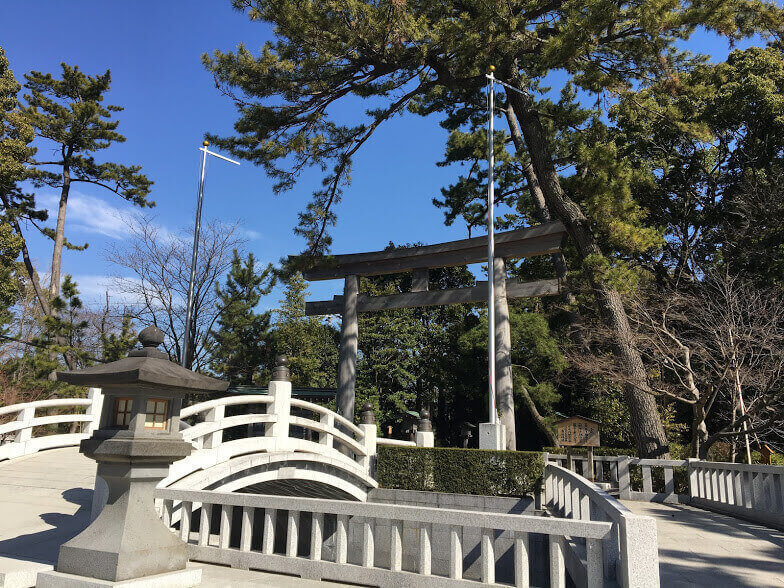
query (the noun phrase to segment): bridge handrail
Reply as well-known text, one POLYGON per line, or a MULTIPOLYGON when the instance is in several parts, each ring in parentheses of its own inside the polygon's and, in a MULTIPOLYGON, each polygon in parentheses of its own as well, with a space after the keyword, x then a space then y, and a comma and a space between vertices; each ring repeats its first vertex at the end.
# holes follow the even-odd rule
POLYGON ((26 403, 22 403, 0 407, 0 416, 17 413, 23 410, 31 408, 35 409, 56 407, 63 406, 91 406, 92 400, 88 398, 60 398, 58 399, 41 400, 26 403))
POLYGON ((13 439, 0 442, 0 461, 11 459, 34 453, 44 449, 77 445, 92 432, 98 423, 103 402, 103 396, 100 389, 91 388, 87 398, 61 398, 36 401, 11 405, 0 408, 0 416, 14 415, 16 419, 0 425, 0 436, 4 437, 9 434, 13 434, 13 439), (61 433, 33 436, 34 429, 43 426, 78 422, 88 423, 81 433, 61 433), (87 407, 86 411, 82 412, 36 416, 36 410, 61 407, 83 407, 87 407))
MULTIPOLYGON (((386 585, 401 583, 414 574, 436 586, 454 585, 463 578, 465 559, 462 543, 464 531, 469 530, 481 535, 480 559, 482 584, 495 584, 496 531, 511 533, 513 538, 515 586, 529 586, 529 539, 531 532, 550 536, 549 554, 552 585, 563 585, 566 576, 564 550, 567 537, 585 540, 591 554, 600 553, 602 540, 613 531, 610 522, 568 520, 526 515, 469 511, 440 508, 251 494, 185 490, 170 488, 156 490, 156 497, 163 500, 163 522, 172 527, 174 518, 180 518, 179 535, 188 545, 189 557, 201 561, 261 569, 277 572, 288 571, 337 581, 386 585), (449 537, 449 579, 433 575, 434 526, 446 526, 449 537), (416 571, 403 571, 403 524, 417 532, 419 543, 416 571), (325 543, 325 516, 335 516, 334 562, 321 557, 325 543), (381 532, 390 532, 390 566, 380 567, 375 559, 375 544, 386 545, 381 532), (239 548, 229 548, 235 522, 235 508, 240 509, 239 548), (297 557, 299 536, 310 535, 310 551, 306 557, 297 557), (360 565, 348 560, 349 542, 361 552, 360 565), (284 537, 285 554, 274 554, 275 535, 284 537), (286 511, 286 526, 277 529, 277 511, 286 511), (213 516, 220 516, 217 537, 211 534, 213 516), (250 539, 261 535, 264 528, 261 549, 257 550, 250 539), (355 525, 360 534, 350 532, 350 525, 355 525), (192 532, 198 518, 199 532, 192 532), (300 513, 311 513, 311 517, 302 517, 300 513), (178 508, 180 517, 172 516, 178 508)), ((602 584, 604 580, 601 558, 591 557, 586 564, 588 576, 602 584)))
POLYGON ((339 430, 334 426, 330 426, 315 420, 302 417, 290 416, 290 424, 311 430, 320 434, 330 435, 336 440, 341 443, 355 453, 362 456, 366 456, 368 451, 358 442, 339 430))
POLYGON ((376 443, 377 445, 386 446, 416 447, 418 445, 413 441, 392 439, 388 438, 377 438, 376 443))
POLYGON ((295 398, 291 398, 291 406, 308 410, 324 415, 330 414, 334 418, 335 422, 339 423, 357 435, 360 440, 363 438, 364 434, 360 428, 349 420, 335 412, 327 408, 314 403, 295 398))
POLYGON ((232 427, 244 425, 268 423, 273 423, 277 421, 276 415, 270 414, 259 414, 251 413, 225 417, 216 421, 206 421, 195 424, 181 430, 184 439, 190 441, 194 441, 198 439, 232 427))
POLYGON ((543 503, 554 516, 583 521, 603 520, 612 524, 612 532, 604 538, 598 553, 593 553, 588 545, 582 553, 582 543, 567 542, 568 566, 572 577, 578 585, 598 585, 593 577, 585 576, 581 561, 583 557, 590 561, 592 557, 600 559, 606 578, 615 577, 622 588, 651 588, 659 586, 658 553, 655 522, 651 517, 636 515, 598 486, 572 471, 553 463, 546 463, 544 477, 544 498, 543 503))
POLYGON ((273 398, 268 395, 240 395, 238 396, 230 396, 213 399, 199 403, 186 407, 181 410, 180 417, 182 419, 188 418, 197 414, 220 407, 249 404, 272 404, 273 398))

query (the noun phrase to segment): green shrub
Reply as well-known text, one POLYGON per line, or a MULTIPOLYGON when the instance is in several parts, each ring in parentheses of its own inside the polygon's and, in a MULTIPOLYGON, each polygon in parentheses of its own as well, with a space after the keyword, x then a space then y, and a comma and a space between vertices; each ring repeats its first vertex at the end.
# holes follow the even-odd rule
POLYGON ((378 447, 377 466, 377 477, 380 486, 384 488, 495 496, 517 496, 530 495, 538 488, 543 472, 542 456, 540 452, 500 451, 452 448, 383 447, 378 447))

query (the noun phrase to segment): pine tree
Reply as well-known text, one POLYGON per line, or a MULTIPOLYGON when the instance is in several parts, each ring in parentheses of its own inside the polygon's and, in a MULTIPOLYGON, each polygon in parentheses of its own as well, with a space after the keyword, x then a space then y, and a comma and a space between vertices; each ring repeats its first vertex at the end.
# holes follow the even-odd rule
POLYGON ((126 357, 129 351, 133 349, 137 341, 137 335, 132 326, 132 318, 127 314, 123 316, 119 332, 100 333, 100 339, 101 343, 103 360, 106 362, 112 362, 126 357))
POLYGON ((39 160, 35 162, 37 169, 33 179, 34 183, 60 189, 60 195, 55 229, 44 229, 44 233, 54 241, 53 246, 49 297, 54 299, 59 293, 62 253, 64 247, 78 249, 86 247, 70 244, 65 237, 65 225, 67 205, 71 187, 76 183, 87 183, 101 187, 138 206, 155 206, 147 198, 152 182, 142 174, 140 166, 127 166, 112 162, 98 163, 94 157, 94 153, 126 140, 117 130, 120 121, 112 120, 114 114, 123 110, 121 106, 101 104, 112 83, 110 71, 98 76, 89 76, 80 71, 78 67, 62 63, 62 79, 36 71, 26 74, 27 106, 23 112, 39 137, 47 140, 57 155, 53 160, 39 160))
POLYGON ((16 80, 3 51, 0 47, 0 335, 9 318, 9 309, 20 297, 17 260, 24 246, 19 220, 21 218, 45 219, 45 212, 32 210, 29 196, 22 193, 19 184, 28 177, 27 164, 36 151, 31 145, 34 135, 33 130, 21 112, 17 96, 21 86, 16 80))
POLYGON ((308 291, 308 286, 301 273, 295 271, 286 282, 286 288, 277 313, 274 335, 274 342, 276 353, 285 355, 289 358, 292 380, 297 386, 321 388, 335 387, 336 382, 338 347, 338 334, 335 328, 315 317, 306 317, 305 312, 305 304, 308 291))
POLYGON ((211 369, 234 384, 249 385, 253 383, 254 377, 263 366, 269 365, 271 361, 270 336, 270 311, 259 313, 255 311, 263 295, 270 293, 273 284, 271 264, 261 271, 257 272, 255 258, 251 252, 243 263, 235 248, 230 270, 224 287, 216 286, 220 312, 217 322, 218 328, 210 331, 211 369))
POLYGON ((84 348, 84 340, 89 322, 83 318, 82 311, 83 305, 79 295, 78 287, 70 275, 66 274, 63 279, 59 295, 52 300, 53 315, 43 317, 44 326, 43 337, 36 342, 50 351, 62 356, 70 370, 92 364, 92 359, 89 354, 84 348))

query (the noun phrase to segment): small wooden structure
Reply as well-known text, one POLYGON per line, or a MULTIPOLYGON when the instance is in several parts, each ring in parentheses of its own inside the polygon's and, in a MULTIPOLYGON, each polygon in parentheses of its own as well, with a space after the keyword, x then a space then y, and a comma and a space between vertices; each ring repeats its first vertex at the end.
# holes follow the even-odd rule
MULTIPOLYGON (((482 263, 487 261, 487 236, 483 236, 438 244, 373 252, 328 256, 303 274, 308 281, 344 279, 344 294, 329 301, 306 302, 306 316, 342 314, 338 374, 337 412, 346 418, 353 419, 358 341, 358 313, 404 308, 467 303, 486 302, 488 290, 487 282, 478 282, 472 287, 430 291, 428 269, 482 263), (382 296, 359 295, 359 277, 401 273, 413 272, 413 284, 411 292, 382 296)), ((506 279, 505 258, 516 259, 558 252, 566 232, 561 222, 552 222, 533 227, 502 232, 495 235, 495 258, 492 271, 494 277, 496 336, 496 387, 497 405, 502 412, 501 421, 507 428, 507 447, 514 450, 514 404, 512 392, 511 347, 507 299, 559 294, 561 286, 557 278, 526 283, 506 279)))
POLYGON ((579 416, 571 416, 556 422, 557 432, 557 438, 559 445, 566 447, 567 463, 568 469, 572 470, 572 464, 571 447, 586 447, 588 451, 588 472, 583 472, 583 476, 593 482, 594 459, 593 448, 600 446, 599 421, 585 417, 579 416))

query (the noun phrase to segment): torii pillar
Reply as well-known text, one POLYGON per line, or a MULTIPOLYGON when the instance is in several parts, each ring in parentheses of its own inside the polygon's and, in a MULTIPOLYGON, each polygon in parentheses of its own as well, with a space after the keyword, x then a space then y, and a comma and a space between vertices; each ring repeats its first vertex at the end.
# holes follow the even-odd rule
POLYGON ((357 275, 349 275, 345 277, 343 297, 343 306, 338 365, 338 384, 336 402, 336 412, 350 421, 354 422, 356 371, 358 344, 358 328, 357 297, 359 289, 359 279, 357 275))
POLYGON ((493 267, 495 314, 496 382, 495 390, 497 407, 501 412, 500 422, 505 426, 506 436, 505 448, 509 450, 516 450, 515 414, 511 349, 511 335, 506 287, 506 272, 504 258, 495 256, 493 267))

